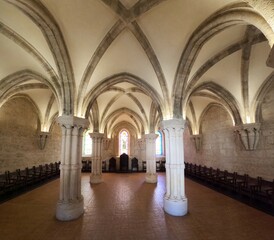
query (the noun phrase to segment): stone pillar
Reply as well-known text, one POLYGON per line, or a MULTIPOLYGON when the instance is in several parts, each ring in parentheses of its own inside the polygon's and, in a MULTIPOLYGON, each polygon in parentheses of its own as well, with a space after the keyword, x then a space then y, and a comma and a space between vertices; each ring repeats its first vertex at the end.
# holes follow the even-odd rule
POLYGON ((100 183, 103 181, 102 178, 102 150, 103 144, 104 134, 96 132, 92 133, 90 133, 90 137, 92 138, 92 154, 91 158, 92 164, 92 170, 90 178, 90 183, 100 183))
POLYGON ((166 192, 164 198, 164 210, 169 214, 175 216, 182 216, 187 214, 188 208, 187 199, 185 195, 185 188, 184 165, 184 155, 183 134, 185 121, 182 119, 171 119, 162 121, 162 128, 164 132, 165 136, 166 158, 166 192))
POLYGON ((156 139, 158 136, 158 135, 154 133, 149 133, 151 134, 145 134, 146 152, 146 180, 144 180, 148 183, 157 183, 156 164, 156 139))
POLYGON ((57 121, 61 127, 62 131, 62 146, 61 153, 60 176, 60 192, 59 201, 57 202, 56 217, 58 220, 67 221, 75 219, 82 215, 84 211, 83 202, 83 197, 81 194, 81 171, 82 145, 83 131, 87 128, 89 123, 87 119, 64 115, 58 118, 57 121))

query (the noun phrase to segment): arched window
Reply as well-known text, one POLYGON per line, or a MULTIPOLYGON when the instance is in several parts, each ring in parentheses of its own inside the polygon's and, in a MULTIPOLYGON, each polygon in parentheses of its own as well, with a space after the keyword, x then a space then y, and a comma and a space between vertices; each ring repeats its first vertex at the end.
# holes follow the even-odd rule
POLYGON ((82 152, 82 156, 91 156, 92 152, 92 140, 89 134, 90 134, 90 131, 87 131, 83 136, 82 152))
POLYGON ((158 136, 156 140, 156 155, 161 155, 163 154, 162 147, 162 134, 159 130, 156 134, 158 134, 158 136))
POLYGON ((129 154, 129 134, 127 130, 124 129, 120 131, 119 136, 119 153, 120 155, 124 153, 129 154))

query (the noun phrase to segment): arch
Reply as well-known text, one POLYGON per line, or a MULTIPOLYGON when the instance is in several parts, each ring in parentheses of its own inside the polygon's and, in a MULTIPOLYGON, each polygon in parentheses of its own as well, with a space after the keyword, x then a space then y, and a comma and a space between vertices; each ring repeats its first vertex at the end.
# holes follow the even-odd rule
POLYGON ((274 82, 274 70, 266 79, 260 87, 257 92, 252 103, 252 109, 255 114, 254 119, 255 117, 255 122, 261 122, 262 120, 261 109, 264 97, 272 86, 273 86, 274 82))
POLYGON ((238 103, 231 93, 229 92, 221 86, 213 82, 204 82, 196 87, 192 92, 189 97, 189 100, 192 95, 194 95, 203 96, 211 98, 216 101, 220 102, 232 118, 232 121, 237 125, 242 124, 242 121, 240 113, 239 105, 238 103), (216 95, 214 96, 205 93, 201 93, 202 90, 207 90, 216 95))
POLYGON ((121 114, 124 113, 131 117, 132 119, 135 123, 137 127, 138 133, 140 135, 145 132, 144 131, 145 126, 143 124, 142 118, 135 112, 127 108, 120 108, 113 112, 108 115, 104 120, 101 125, 101 130, 105 129, 105 132, 111 129, 116 119, 115 118, 116 116, 121 114), (107 125, 108 122, 109 124, 108 129, 106 129, 107 125))
POLYGON ((62 101, 60 101, 62 108, 62 113, 68 115, 74 114, 74 93, 75 85, 72 67, 69 54, 61 31, 57 23, 54 18, 44 5, 39 1, 9 1, 9 3, 13 5, 19 9, 34 22, 43 34, 48 44, 51 51, 57 67, 60 78, 59 77, 62 101))
POLYGON ((150 109, 149 124, 149 133, 154 133, 155 131, 156 126, 157 114, 157 110, 155 105, 152 101, 150 109))
POLYGON ((97 100, 95 100, 92 106, 91 110, 92 114, 92 118, 93 132, 99 132, 99 126, 100 128, 99 119, 99 109, 98 105, 97 100))
MULTIPOLYGON (((42 119, 42 115, 37 105, 36 104, 28 95, 24 94, 17 94, 12 96, 6 101, 6 102, 13 99, 17 98, 21 98, 25 99, 32 105, 33 109, 37 115, 39 123, 37 128, 41 128, 41 124, 43 117, 42 119)), ((40 129, 36 129, 38 130, 40 129)))
MULTIPOLYGON (((0 86, 0 107, 13 93, 17 93, 20 90, 25 90, 23 86, 19 85, 21 84, 28 81, 32 79, 34 79, 41 82, 41 83, 46 85, 53 93, 56 97, 60 112, 63 112, 61 111, 61 107, 60 100, 61 102, 61 97, 58 92, 56 92, 50 81, 45 77, 31 70, 22 70, 9 75, 2 80, 1 79, 0 86)), ((43 87, 40 85, 25 85, 26 87, 29 86, 38 86, 43 87)))
POLYGON ((210 17, 194 31, 187 44, 187 46, 184 50, 181 56, 177 69, 175 79, 173 86, 172 94, 173 98, 173 113, 174 117, 182 117, 182 102, 184 94, 183 94, 187 85, 188 81, 189 74, 196 58, 203 45, 211 38, 218 33, 231 26, 238 24, 242 24, 247 23, 253 25, 259 29, 265 35, 268 40, 270 45, 272 46, 274 39, 274 35, 272 30, 268 24, 263 17, 253 10, 247 6, 243 7, 243 4, 233 4, 221 10, 214 14, 210 17))
POLYGON ((108 48, 111 44, 122 31, 124 30, 125 26, 124 22, 120 20, 118 20, 112 27, 110 30, 106 35, 95 51, 88 64, 86 68, 80 83, 78 93, 77 104, 77 108, 78 114, 82 115, 81 114, 81 107, 80 107, 83 103, 85 98, 84 93, 87 88, 89 81, 97 65, 108 48))
POLYGON ((222 104, 216 103, 210 103, 203 111, 199 119, 198 125, 199 127, 199 134, 203 134, 202 133, 201 131, 202 127, 201 125, 204 118, 206 114, 211 108, 215 106, 219 107, 223 109, 230 115, 232 122, 233 125, 233 118, 229 112, 222 104))
POLYGON ((52 94, 48 103, 45 115, 44 122, 45 125, 49 126, 51 125, 51 121, 49 120, 50 114, 50 112, 52 108, 53 104, 55 100, 54 94, 52 94))
MULTIPOLYGON (((107 113, 110 108, 114 103, 117 100, 125 94, 127 94, 129 98, 131 98, 135 103, 138 107, 140 111, 142 114, 143 118, 145 122, 145 126, 149 125, 148 124, 148 120, 145 111, 140 102, 131 92, 136 92, 136 88, 130 88, 125 90, 121 88, 112 88, 108 89, 104 92, 108 91, 112 91, 113 89, 119 93, 112 98, 107 105, 104 110, 101 117, 101 122, 103 122, 105 118, 107 113)), ((144 92, 140 91, 138 92, 142 92, 142 93, 144 92)))
POLYGON ((50 81, 56 92, 60 93, 60 85, 58 81, 58 77, 53 68, 52 67, 37 49, 36 49, 28 42, 22 37, 3 23, 0 22, 0 27, 1 31, 0 32, 12 41, 22 48, 29 54, 33 56, 50 76, 50 81))
POLYGON ((115 75, 114 75, 107 78, 97 84, 96 85, 86 96, 84 100, 82 110, 83 110, 82 115, 86 116, 90 109, 93 103, 98 96, 109 88, 109 87, 119 83, 124 82, 130 83, 137 86, 140 90, 146 94, 146 95, 151 96, 153 102, 155 102, 158 111, 162 119, 163 113, 164 111, 165 113, 165 107, 162 99, 159 95, 154 89, 153 87, 152 87, 143 80, 134 75, 127 73, 120 73, 115 75))
MULTIPOLYGON (((239 50, 245 45, 249 42, 245 39, 226 48, 212 57, 203 64, 195 73, 188 82, 188 84, 185 91, 185 96, 186 96, 183 101, 184 102, 188 97, 191 91, 200 78, 212 67, 220 61, 226 57, 234 53, 239 50)), ((258 34, 257 36, 252 39, 252 43, 250 44, 255 44, 260 43, 264 41, 266 41, 266 39, 263 34, 258 34)), ((183 107, 186 104, 182 103, 183 107)))

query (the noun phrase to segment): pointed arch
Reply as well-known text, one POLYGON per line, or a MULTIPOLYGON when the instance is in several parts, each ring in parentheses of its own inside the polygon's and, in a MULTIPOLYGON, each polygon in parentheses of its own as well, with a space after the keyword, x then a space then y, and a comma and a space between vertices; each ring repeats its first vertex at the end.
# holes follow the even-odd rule
POLYGON ((213 82, 204 82, 196 87, 192 92, 189 98, 193 95, 199 96, 203 96, 211 98, 216 101, 224 107, 228 112, 232 118, 233 123, 237 125, 242 124, 242 119, 241 117, 239 105, 237 101, 230 92, 225 89, 221 86, 213 82), (213 96, 205 93, 200 92, 203 90, 207 90, 214 94, 213 96))
POLYGON ((109 77, 98 83, 86 96, 83 103, 82 110, 83 110, 82 115, 87 116, 88 113, 93 103, 101 93, 105 92, 109 87, 119 83, 124 82, 130 83, 134 85, 147 95, 151 97, 153 102, 155 102, 158 111, 161 117, 162 118, 165 107, 163 103, 163 99, 161 97, 154 89, 154 88, 147 83, 143 80, 134 75, 127 73, 121 73, 109 77))
POLYGON ((74 114, 74 95, 75 85, 73 73, 72 66, 69 54, 61 31, 58 24, 51 13, 47 9, 40 1, 36 1, 22 0, 20 1, 8 0, 6 1, 18 8, 36 24, 43 34, 48 44, 56 64, 60 78, 60 85, 62 101, 60 101, 62 108, 62 113, 68 115, 74 114))
POLYGON ((48 87, 52 92, 57 100, 57 103, 59 107, 60 112, 62 112, 61 109, 61 97, 60 95, 52 85, 50 81, 45 77, 40 74, 28 69, 16 72, 8 76, 1 80, 0 85, 0 106, 14 93, 21 88, 23 91, 23 86, 19 86, 19 85, 28 81, 34 79, 40 82, 48 87))
POLYGON ((177 69, 173 86, 172 94, 173 98, 173 117, 182 117, 182 103, 183 101, 185 88, 187 87, 189 74, 196 58, 202 47, 208 40, 218 33, 222 31, 231 26, 241 24, 249 24, 253 25, 259 29, 265 36, 268 40, 270 45, 272 46, 274 39, 274 34, 271 28, 264 18, 247 5, 243 5, 243 3, 239 4, 234 4, 221 10, 214 14, 210 17, 194 31, 187 44, 187 46, 184 50, 181 56, 177 69))

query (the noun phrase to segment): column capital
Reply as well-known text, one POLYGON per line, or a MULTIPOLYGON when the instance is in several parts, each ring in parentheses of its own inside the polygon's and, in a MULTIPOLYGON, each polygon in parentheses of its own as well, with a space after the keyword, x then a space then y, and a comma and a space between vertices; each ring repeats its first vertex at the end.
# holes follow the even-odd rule
POLYGON ((50 132, 48 132, 40 131, 38 135, 38 145, 41 150, 43 150, 45 147, 47 139, 50 135, 50 132))
POLYGON ((88 119, 76 117, 71 115, 62 115, 57 118, 57 122, 59 125, 63 125, 76 126, 81 127, 85 129, 88 128, 89 124, 89 123, 88 119))
POLYGON ((171 128, 184 128, 185 122, 186 121, 182 118, 172 118, 174 119, 163 120, 161 123, 161 127, 162 129, 171 128))
POLYGON ((194 143, 194 145, 197 153, 198 152, 199 152, 202 145, 202 134, 194 134, 190 136, 190 137, 194 143))
POLYGON ((97 132, 93 132, 89 134, 91 138, 96 138, 103 139, 104 138, 104 134, 102 133, 97 132))
POLYGON ((149 139, 153 140, 157 139, 158 135, 159 134, 152 133, 148 133, 150 134, 145 134, 144 137, 145 139, 149 139))
POLYGON ((250 124, 245 124, 239 125, 235 127, 235 132, 238 133, 238 134, 245 149, 245 150, 250 151, 255 150, 257 146, 259 139, 260 134, 260 130, 261 124, 259 123, 248 123, 250 124))

